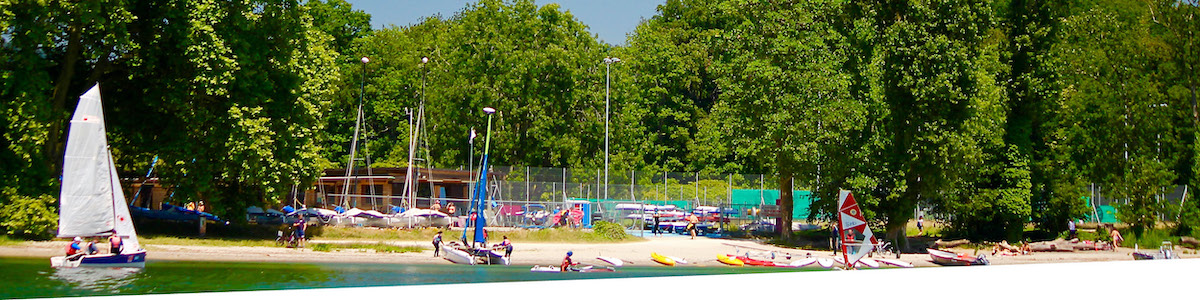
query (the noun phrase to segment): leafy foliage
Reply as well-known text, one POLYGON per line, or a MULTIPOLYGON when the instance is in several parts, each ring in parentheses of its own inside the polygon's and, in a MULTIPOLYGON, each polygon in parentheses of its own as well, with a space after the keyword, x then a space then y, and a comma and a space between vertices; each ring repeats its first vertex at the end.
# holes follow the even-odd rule
POLYGON ((6 234, 11 236, 39 240, 45 240, 53 237, 57 228, 58 215, 54 207, 54 197, 43 195, 36 197, 25 196, 17 193, 15 188, 5 187, 0 195, 6 200, 0 207, 0 227, 4 228, 6 234))

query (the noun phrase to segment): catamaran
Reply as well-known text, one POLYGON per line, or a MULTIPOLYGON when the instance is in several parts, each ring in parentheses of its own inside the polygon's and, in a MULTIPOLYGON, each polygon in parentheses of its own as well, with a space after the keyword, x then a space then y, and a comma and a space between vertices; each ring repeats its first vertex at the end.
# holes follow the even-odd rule
POLYGON ((64 158, 60 204, 60 213, 58 237, 95 237, 115 235, 122 239, 123 249, 118 253, 63 256, 51 257, 51 267, 74 267, 85 266, 108 267, 144 267, 147 252, 140 246, 125 199, 107 142, 104 118, 99 87, 98 83, 80 97, 79 102, 70 123, 64 158))
POLYGON ((510 265, 509 258, 504 256, 500 249, 486 246, 486 233, 484 229, 486 225, 485 210, 488 195, 487 190, 488 158, 490 143, 491 115, 495 113, 495 109, 488 107, 483 109, 488 115, 488 133, 485 137, 485 147, 481 166, 479 179, 476 183, 476 192, 472 195, 471 204, 468 215, 473 217, 464 227, 461 239, 462 243, 450 243, 446 249, 448 254, 444 257, 453 262, 463 264, 493 264, 510 265), (467 233, 473 230, 473 242, 468 242, 467 233), (468 257, 472 259, 463 259, 468 257))

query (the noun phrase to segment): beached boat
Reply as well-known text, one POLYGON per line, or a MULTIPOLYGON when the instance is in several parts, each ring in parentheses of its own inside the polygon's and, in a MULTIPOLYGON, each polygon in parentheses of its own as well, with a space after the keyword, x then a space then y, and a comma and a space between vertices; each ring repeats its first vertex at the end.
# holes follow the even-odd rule
POLYGON ((661 255, 655 252, 651 252, 651 257, 653 261, 667 266, 674 266, 676 265, 676 261, 669 257, 661 255))
POLYGON ((475 265, 476 261, 472 255, 464 250, 454 247, 447 246, 442 248, 442 252, 446 253, 442 256, 447 260, 457 264, 475 265))
POLYGON ((937 264, 945 266, 962 266, 983 265, 987 265, 989 264, 984 255, 979 255, 978 257, 933 249, 926 249, 931 256, 932 261, 937 264))
MULTIPOLYGON (((488 171, 488 161, 490 145, 490 132, 492 115, 496 111, 489 107, 483 109, 488 115, 488 133, 485 139, 485 144, 479 179, 476 183, 476 187, 471 199, 471 204, 468 208, 467 214, 475 217, 464 226, 461 238, 462 243, 452 242, 447 244, 447 248, 460 251, 471 257, 469 264, 475 265, 480 264, 489 264, 510 265, 509 259, 495 249, 487 247, 487 235, 484 228, 488 225, 484 213, 488 195, 487 189, 488 171), (468 232, 473 232, 473 239, 468 240, 468 232)), ((446 258, 456 263, 465 264, 461 259, 446 258)))
POLYGON ((123 249, 118 253, 64 256, 50 258, 52 267, 73 267, 84 266, 107 267, 144 267, 147 252, 140 245, 113 161, 112 155, 108 146, 99 86, 98 83, 81 96, 71 121, 64 156, 59 220, 58 237, 95 237, 115 235, 122 239, 123 249))
POLYGON ((1155 253, 1145 253, 1138 251, 1136 244, 1135 246, 1135 250, 1132 254, 1135 260, 1150 260, 1173 259, 1178 259, 1180 258, 1174 250, 1174 248, 1171 242, 1164 241, 1160 246, 1159 251, 1155 253))
POLYGON ((744 262, 731 255, 717 254, 717 260, 722 263, 733 266, 744 266, 744 262))

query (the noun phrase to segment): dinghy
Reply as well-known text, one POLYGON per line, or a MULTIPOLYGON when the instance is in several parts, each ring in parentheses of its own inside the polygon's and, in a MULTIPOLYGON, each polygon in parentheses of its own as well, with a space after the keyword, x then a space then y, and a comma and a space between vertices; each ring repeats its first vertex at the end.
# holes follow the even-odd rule
POLYGON ((58 237, 96 237, 116 235, 122 239, 122 249, 116 253, 50 257, 52 267, 77 267, 81 266, 104 267, 144 267, 147 251, 141 249, 125 199, 108 145, 100 92, 98 83, 80 97, 70 124, 64 157, 60 203, 58 237))

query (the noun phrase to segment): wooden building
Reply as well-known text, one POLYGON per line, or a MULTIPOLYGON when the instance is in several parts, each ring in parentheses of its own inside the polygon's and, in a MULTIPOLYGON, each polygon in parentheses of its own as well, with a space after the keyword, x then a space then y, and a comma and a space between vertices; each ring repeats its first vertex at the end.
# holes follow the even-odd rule
MULTIPOLYGON (((356 207, 365 210, 376 210, 387 214, 393 207, 406 207, 429 208, 434 200, 439 201, 443 207, 452 203, 457 207, 464 208, 468 205, 474 182, 473 178, 478 176, 475 172, 460 170, 415 168, 414 172, 416 196, 411 201, 404 196, 407 167, 398 168, 362 168, 353 170, 350 176, 346 177, 346 169, 327 169, 315 184, 306 188, 299 188, 280 199, 277 209, 285 205, 315 207, 332 209, 336 206, 347 208, 356 207)), ((171 187, 160 185, 157 178, 126 179, 127 195, 135 206, 153 209, 160 209, 163 202, 171 202, 171 187)), ((489 174, 489 180, 503 180, 504 174, 494 172, 489 174)), ((170 203, 178 206, 182 203, 170 203)))

